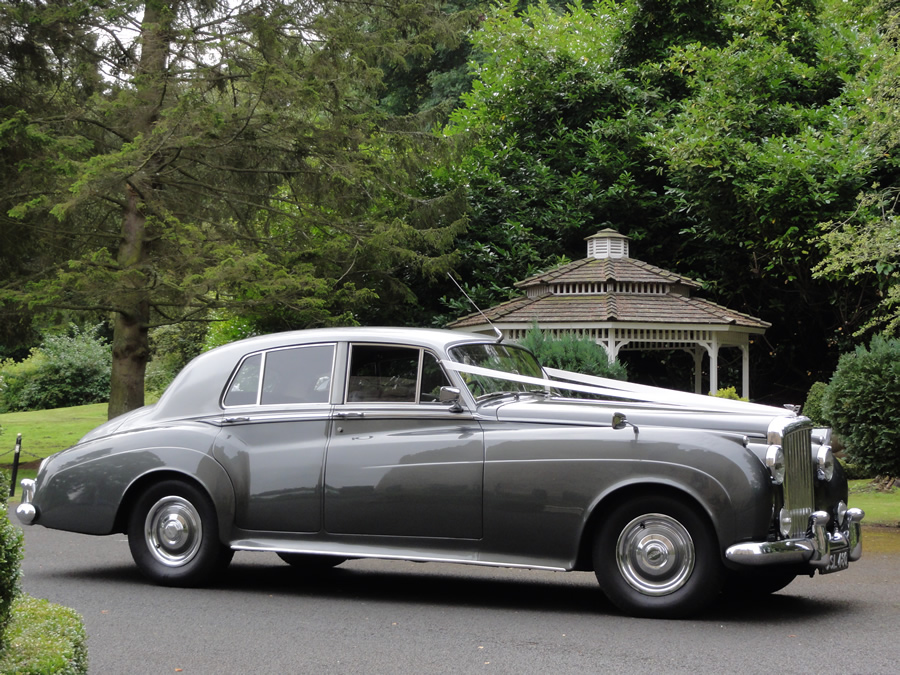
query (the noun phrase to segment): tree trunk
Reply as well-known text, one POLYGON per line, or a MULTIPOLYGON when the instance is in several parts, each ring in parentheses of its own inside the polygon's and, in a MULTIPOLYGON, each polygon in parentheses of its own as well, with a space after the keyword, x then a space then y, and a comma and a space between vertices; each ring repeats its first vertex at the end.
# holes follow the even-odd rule
POLYGON ((149 298, 141 268, 145 255, 145 239, 146 221, 140 209, 137 193, 129 187, 127 203, 122 222, 122 236, 118 253, 118 262, 121 268, 131 272, 125 280, 126 287, 122 288, 121 305, 115 317, 112 352, 112 366, 108 420, 144 405, 144 377, 149 354, 148 326, 149 322, 149 298))
MULTIPOLYGON (((110 396, 108 411, 109 419, 144 405, 144 382, 149 353, 150 294, 144 271, 148 243, 147 222, 144 210, 153 197, 155 170, 159 163, 159 157, 150 156, 139 171, 132 175, 126 187, 127 199, 123 211, 121 237, 117 258, 118 266, 125 272, 114 326, 110 396)), ((177 7, 177 0, 146 0, 141 30, 141 53, 134 81, 138 104, 132 122, 133 137, 149 138, 157 121, 165 92, 170 26, 177 7)))

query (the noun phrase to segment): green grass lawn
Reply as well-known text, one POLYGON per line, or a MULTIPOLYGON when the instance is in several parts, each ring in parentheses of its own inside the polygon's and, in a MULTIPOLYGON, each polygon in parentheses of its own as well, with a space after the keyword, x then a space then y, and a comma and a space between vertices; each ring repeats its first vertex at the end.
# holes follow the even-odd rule
POLYGON ((18 412, 0 414, 0 466, 12 465, 14 448, 17 434, 22 433, 22 442, 20 462, 32 462, 46 457, 75 443, 90 430, 106 421, 107 415, 107 403, 98 403, 89 405, 38 411, 18 412))
POLYGON ((864 509, 866 516, 862 523, 870 525, 884 525, 896 527, 900 527, 900 488, 895 487, 889 492, 878 491, 871 480, 851 480, 850 485, 849 506, 864 509))

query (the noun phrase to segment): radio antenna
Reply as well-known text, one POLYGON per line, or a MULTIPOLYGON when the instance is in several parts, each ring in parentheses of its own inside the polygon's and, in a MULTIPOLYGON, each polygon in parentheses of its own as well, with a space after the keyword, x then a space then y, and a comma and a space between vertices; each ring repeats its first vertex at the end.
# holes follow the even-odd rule
POLYGON ((504 337, 502 333, 491 321, 477 305, 456 280, 449 271, 447 275, 469 302, 493 330, 497 337, 497 345, 503 341, 504 337))

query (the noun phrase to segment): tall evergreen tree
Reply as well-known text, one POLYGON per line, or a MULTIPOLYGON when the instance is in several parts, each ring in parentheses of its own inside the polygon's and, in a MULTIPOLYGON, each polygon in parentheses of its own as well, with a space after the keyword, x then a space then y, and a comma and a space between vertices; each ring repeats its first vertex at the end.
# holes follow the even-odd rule
POLYGON ((111 312, 115 319, 110 417, 142 404, 149 329, 154 324, 204 319, 211 308, 276 308, 296 326, 353 320, 379 293, 384 303, 411 298, 408 281, 447 269, 453 237, 463 224, 455 197, 420 190, 420 165, 437 147, 433 136, 420 132, 417 118, 388 116, 377 106, 384 71, 415 53, 427 54, 436 43, 454 46, 468 17, 463 12, 448 17, 437 4, 391 0, 375 5, 347 0, 306 1, 266 0, 131 0, 119 1, 81 0, 73 3, 23 2, 9 10, 23 28, 4 38, 19 49, 21 68, 4 72, 4 88, 31 87, 31 79, 63 93, 49 107, 4 101, 0 146, 18 180, 0 189, 9 216, 41 240, 65 247, 68 255, 37 260, 5 285, 3 299, 28 305, 111 312), (89 61, 102 74, 87 86, 76 76, 89 61), (28 146, 28 153, 16 158, 14 148, 28 146), (55 52, 59 43, 72 47, 62 55, 55 52))

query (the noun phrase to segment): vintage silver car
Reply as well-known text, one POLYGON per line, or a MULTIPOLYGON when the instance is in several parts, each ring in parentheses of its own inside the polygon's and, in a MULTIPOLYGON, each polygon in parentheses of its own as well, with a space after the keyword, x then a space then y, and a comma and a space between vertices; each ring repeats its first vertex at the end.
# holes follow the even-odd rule
POLYGON ((847 507, 847 482, 824 437, 807 419, 782 409, 675 392, 542 368, 528 350, 487 336, 438 330, 383 328, 346 328, 288 332, 235 342, 199 356, 184 369, 157 403, 116 418, 87 434, 78 444, 43 461, 35 481, 26 480, 17 514, 23 523, 95 535, 126 532, 135 563, 148 578, 165 585, 203 585, 228 564, 234 551, 267 551, 300 568, 330 567, 350 558, 382 558, 560 570, 593 570, 607 597, 625 613, 674 618, 698 611, 723 592, 757 594, 777 591, 800 574, 839 572, 861 556, 861 510, 847 507))

